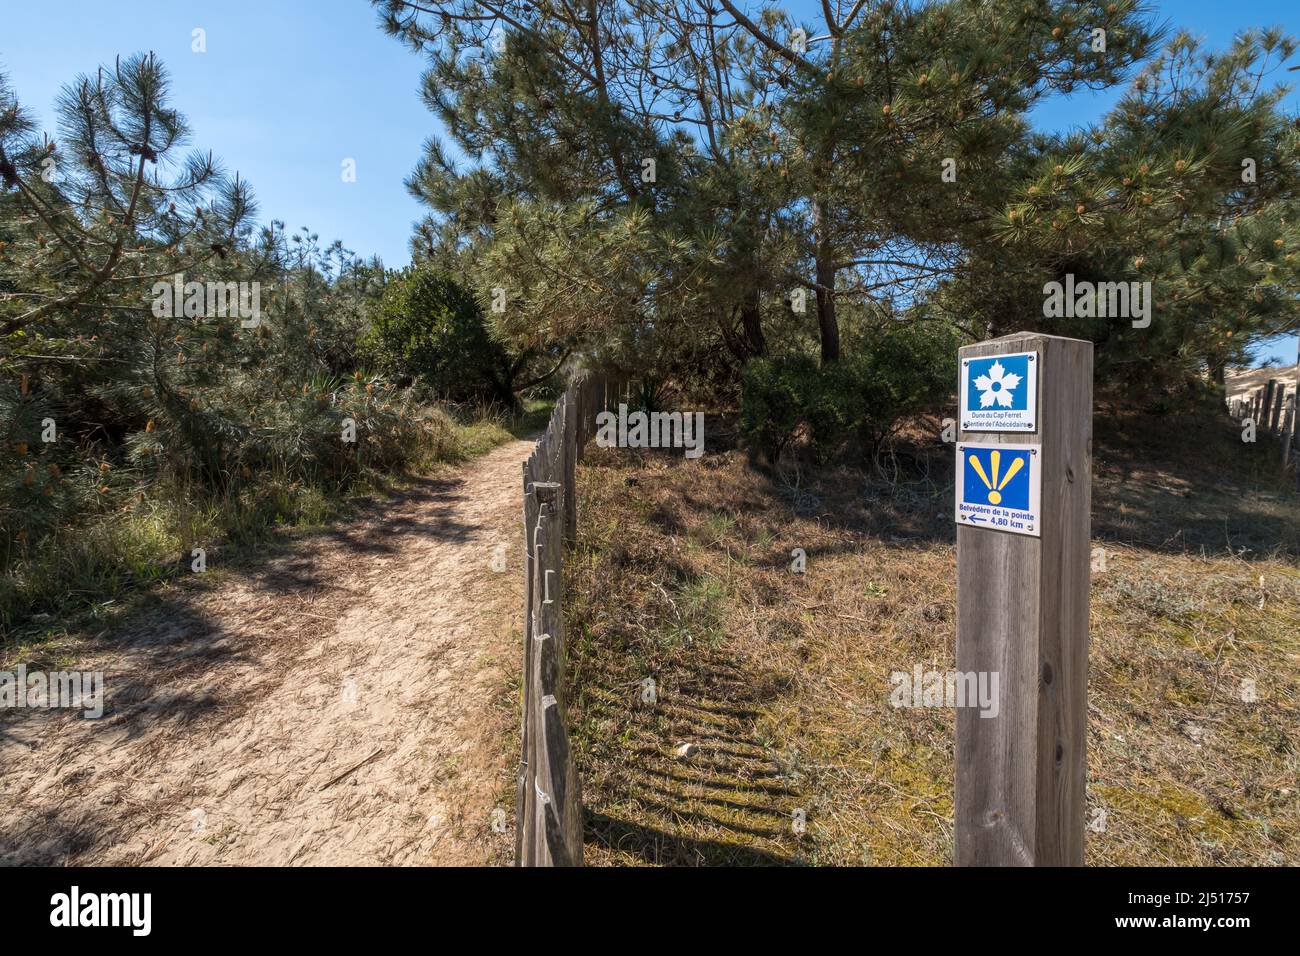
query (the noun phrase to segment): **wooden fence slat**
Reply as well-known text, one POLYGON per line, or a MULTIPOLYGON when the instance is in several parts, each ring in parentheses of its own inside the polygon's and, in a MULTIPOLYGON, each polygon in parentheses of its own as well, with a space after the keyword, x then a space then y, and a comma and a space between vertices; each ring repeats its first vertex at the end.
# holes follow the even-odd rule
POLYGON ((551 571, 549 565, 554 559, 550 541, 554 520, 552 494, 540 505, 536 537, 536 568, 534 587, 537 596, 535 626, 530 708, 534 732, 532 762, 529 783, 534 801, 533 826, 533 866, 549 866, 554 864, 550 848, 553 841, 547 837, 550 806, 554 798, 551 780, 550 754, 544 730, 546 723, 543 683, 544 654, 553 641, 551 634, 555 616, 547 592, 547 579, 551 571))
POLYGON ((524 480, 525 600, 524 616, 523 671, 521 683, 521 754, 516 805, 516 865, 533 865, 535 841, 533 811, 535 800, 532 790, 535 727, 532 706, 534 639, 538 598, 534 582, 537 564, 537 550, 535 539, 539 516, 539 501, 535 488, 536 454, 525 465, 524 480))
POLYGON ((545 755, 538 772, 540 786, 550 797, 546 810, 546 840, 552 865, 580 865, 582 860, 582 820, 577 775, 565 726, 566 710, 565 672, 567 651, 562 611, 564 594, 562 522, 556 510, 550 510, 543 539, 543 558, 546 575, 543 585, 544 600, 539 622, 545 629, 545 639, 537 642, 538 741, 544 747, 545 755))

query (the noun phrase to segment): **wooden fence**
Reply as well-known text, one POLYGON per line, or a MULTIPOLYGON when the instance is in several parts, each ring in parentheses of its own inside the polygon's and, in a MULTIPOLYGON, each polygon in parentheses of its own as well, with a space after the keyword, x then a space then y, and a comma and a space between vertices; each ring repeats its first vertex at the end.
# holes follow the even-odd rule
MULTIPOLYGON (((1235 399, 1230 407, 1231 414, 1238 420, 1252 419, 1258 431, 1277 439, 1281 445, 1281 462, 1284 469, 1290 465, 1293 451, 1300 451, 1300 414, 1296 406, 1300 393, 1294 392, 1288 393, 1288 383, 1280 379, 1269 379, 1267 384, 1235 399)), ((1300 484, 1300 462, 1297 466, 1297 483, 1300 484)))
POLYGON ((626 386, 605 373, 586 373, 574 379, 557 403, 546 431, 523 466, 523 497, 526 595, 523 652, 521 756, 517 783, 516 866, 578 866, 582 864, 583 826, 580 786, 569 744, 565 685, 566 641, 564 622, 564 547, 573 543, 576 530, 575 466, 587 443, 596 433, 596 415, 617 401, 626 386))

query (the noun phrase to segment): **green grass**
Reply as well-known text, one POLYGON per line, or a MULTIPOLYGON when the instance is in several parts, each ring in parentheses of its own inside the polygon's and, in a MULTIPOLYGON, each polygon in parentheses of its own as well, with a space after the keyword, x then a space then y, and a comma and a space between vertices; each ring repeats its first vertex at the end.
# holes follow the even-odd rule
POLYGON ((475 413, 466 421, 459 423, 461 444, 463 449, 463 458, 472 458, 484 453, 513 438, 525 438, 545 429, 554 403, 542 400, 529 399, 523 402, 520 410, 512 415, 499 412, 487 413, 475 413))

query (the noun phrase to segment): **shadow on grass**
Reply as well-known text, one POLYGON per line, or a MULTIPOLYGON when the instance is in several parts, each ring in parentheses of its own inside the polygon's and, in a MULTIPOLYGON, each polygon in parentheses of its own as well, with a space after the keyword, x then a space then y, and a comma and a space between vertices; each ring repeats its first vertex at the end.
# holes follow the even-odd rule
POLYGON ((703 839, 690 838, 628 820, 622 820, 603 813, 589 811, 586 816, 586 841, 621 855, 632 855, 649 864, 664 866, 792 866, 792 860, 764 850, 703 839))
MULTIPOLYGON (((654 666, 666 689, 654 706, 631 705, 619 695, 581 693, 582 725, 610 727, 604 743, 586 738, 578 753, 580 774, 599 766, 599 776, 585 776, 584 802, 588 810, 587 842, 600 862, 628 863, 629 858, 660 865, 797 865, 806 847, 791 828, 792 811, 807 804, 795 781, 782 772, 754 728, 763 703, 782 691, 761 673, 744 671, 718 653, 699 646, 662 656, 654 666), (693 744, 697 749, 687 757, 675 752, 681 742, 693 744)), ((605 643, 600 652, 627 663, 627 655, 605 643)), ((589 668, 593 643, 586 643, 578 653, 589 668)))
POLYGON ((1093 537, 1164 553, 1203 552, 1210 554, 1234 553, 1247 560, 1300 557, 1300 496, 1296 492, 1293 475, 1282 474, 1279 443, 1261 433, 1254 443, 1242 442, 1239 426, 1225 419, 1172 418, 1158 421, 1102 418, 1096 425, 1093 504, 1093 537))

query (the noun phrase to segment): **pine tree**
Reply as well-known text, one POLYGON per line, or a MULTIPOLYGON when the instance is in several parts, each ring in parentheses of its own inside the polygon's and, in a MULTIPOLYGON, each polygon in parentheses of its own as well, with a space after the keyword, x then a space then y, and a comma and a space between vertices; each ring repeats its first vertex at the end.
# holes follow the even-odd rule
POLYGON ((1294 120, 1279 110, 1284 88, 1266 82, 1297 45, 1278 31, 1247 31, 1224 54, 1211 53, 1182 33, 1146 65, 1114 110, 1100 124, 1059 137, 1040 137, 1032 166, 981 226, 984 237, 971 242, 970 269, 935 297, 935 305, 976 318, 980 336, 1027 328, 1088 338, 1098 343, 1098 381, 1137 400, 1183 391, 1204 373, 1221 386, 1226 365, 1244 362, 1250 343, 1297 328, 1297 191, 1300 186, 1300 138, 1294 120), (1151 283, 1150 325, 1135 327, 1129 316, 1046 317, 1042 311, 1044 285, 1069 276, 1080 282, 1151 283))
MULTIPOLYGON (((362 262, 337 242, 323 247, 309 230, 289 234, 281 221, 255 230, 252 194, 239 176, 227 176, 210 153, 181 154, 188 132, 184 119, 168 102, 166 72, 152 55, 138 55, 74 80, 58 99, 58 140, 42 135, 4 78, 0 83, 0 568, 62 566, 59 555, 75 551, 81 529, 145 506, 188 515, 215 495, 224 505, 277 486, 283 502, 305 485, 336 487, 369 470, 396 468, 431 446, 432 433, 416 417, 415 398, 365 370, 356 345, 388 278, 379 261, 362 262), (232 283, 260 289, 260 316, 235 315, 239 300, 210 308, 209 290, 232 283), (341 440, 348 418, 355 424, 356 443, 341 440), (174 299, 175 282, 197 283, 174 299)), ((11 587, 24 587, 21 570, 0 587, 0 630, 9 624, 11 587)), ((92 554, 111 581, 125 573, 108 547, 92 554)))
POLYGON ((800 285, 815 297, 820 355, 828 363, 840 355, 839 301, 888 315, 917 290, 961 268, 962 245, 1027 151, 1023 112, 1047 94, 1113 83, 1146 54, 1155 36, 1136 3, 1036 2, 1018 6, 959 0, 917 6, 856 3, 846 11, 825 6, 823 24, 800 24, 770 5, 751 15, 727 0, 684 0, 652 6, 614 0, 574 8, 541 0, 504 5, 474 0, 426 5, 379 0, 384 27, 430 56, 424 95, 474 166, 462 174, 434 142, 411 184, 435 212, 420 237, 480 262, 476 249, 494 246, 495 265, 526 281, 531 273, 569 276, 583 293, 588 324, 524 308, 502 326, 564 334, 639 322, 676 335, 715 327, 731 354, 741 361, 770 347, 763 323, 779 322, 788 348, 798 336, 791 312, 763 307, 800 285), (583 248, 577 262, 538 259, 536 242, 549 234, 557 241, 541 247, 583 248), (578 277, 591 254, 597 262, 636 264, 611 276, 607 267, 578 277), (643 184, 627 171, 648 160, 656 162, 656 182, 643 184), (937 189, 945 157, 958 163, 957 185, 937 189), (589 205, 564 231, 553 226, 578 202, 589 205), (1092 50, 1095 28, 1107 30, 1107 56, 1092 50), (522 231, 501 229, 505 210, 522 231))

